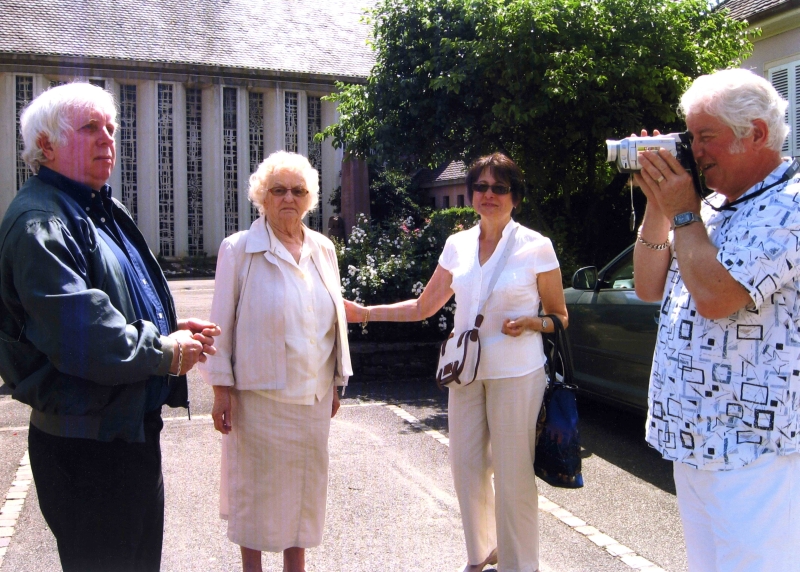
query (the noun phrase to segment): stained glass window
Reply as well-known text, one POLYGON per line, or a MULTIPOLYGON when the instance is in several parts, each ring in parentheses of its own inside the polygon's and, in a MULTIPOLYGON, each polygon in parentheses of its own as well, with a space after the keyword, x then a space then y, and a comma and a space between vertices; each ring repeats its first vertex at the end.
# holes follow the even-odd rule
POLYGON ((238 160, 237 137, 237 88, 223 88, 223 163, 225 236, 235 233, 239 230, 238 211, 238 160))
MULTIPOLYGON (((249 140, 250 162, 250 173, 254 173, 264 158, 265 149, 264 144, 264 94, 259 92, 249 92, 249 140)), ((258 211, 255 205, 251 203, 251 219, 254 220, 259 216, 258 211)))
POLYGON ((187 169, 188 237, 188 255, 193 256, 204 256, 203 233, 202 156, 201 89, 186 89, 187 169))
POLYGON ((16 175, 17 189, 18 191, 32 174, 29 168, 22 159, 21 155, 24 149, 24 143, 20 129, 20 116, 24 108, 33 98, 33 76, 16 76, 16 175))
POLYGON ((118 160, 121 176, 121 200, 130 213, 134 221, 138 223, 138 200, 137 151, 136 145, 137 137, 137 89, 136 85, 120 85, 120 104, 118 160))
MULTIPOLYGON (((308 147, 308 159, 311 164, 318 172, 318 184, 320 184, 322 172, 321 143, 315 141, 315 135, 320 132, 322 127, 321 106, 321 98, 308 95, 307 100, 308 118, 307 125, 308 147)), ((309 227, 320 232, 322 231, 322 211, 321 206, 308 215, 308 223, 309 227)))
POLYGON ((173 86, 168 84, 158 84, 158 162, 159 184, 158 194, 159 210, 159 251, 162 256, 174 256, 175 252, 174 229, 174 215, 173 134, 174 117, 173 112, 173 86))

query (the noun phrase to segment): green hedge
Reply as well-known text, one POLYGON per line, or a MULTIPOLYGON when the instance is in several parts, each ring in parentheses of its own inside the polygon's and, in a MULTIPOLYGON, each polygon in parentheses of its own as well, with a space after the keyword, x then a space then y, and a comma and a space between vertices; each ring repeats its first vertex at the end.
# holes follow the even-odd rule
MULTIPOLYGON (((337 252, 342 280, 342 292, 346 299, 370 305, 396 302, 419 296, 435 269, 447 237, 456 232, 474 226, 479 218, 471 208, 452 208, 432 212, 429 218, 417 224, 412 217, 380 223, 372 223, 363 215, 359 215, 346 244, 337 241, 337 252)), ((366 329, 351 324, 351 339, 375 342, 438 340, 452 328, 455 303, 452 299, 434 317, 419 323, 370 323, 366 329)))

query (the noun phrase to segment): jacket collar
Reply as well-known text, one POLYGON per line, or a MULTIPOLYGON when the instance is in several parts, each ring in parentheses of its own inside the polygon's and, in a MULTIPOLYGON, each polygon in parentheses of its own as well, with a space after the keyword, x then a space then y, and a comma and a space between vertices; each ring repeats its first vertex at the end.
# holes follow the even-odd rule
MULTIPOLYGON (((275 257, 276 239, 267 225, 265 218, 261 216, 252 223, 247 234, 245 252, 249 254, 263 253, 270 262, 277 263, 275 257)), ((322 252, 318 241, 310 229, 305 228, 306 244, 309 246, 312 260, 319 272, 327 289, 331 292, 340 292, 340 285, 336 283, 335 275, 330 271, 329 264, 322 260, 322 252)))

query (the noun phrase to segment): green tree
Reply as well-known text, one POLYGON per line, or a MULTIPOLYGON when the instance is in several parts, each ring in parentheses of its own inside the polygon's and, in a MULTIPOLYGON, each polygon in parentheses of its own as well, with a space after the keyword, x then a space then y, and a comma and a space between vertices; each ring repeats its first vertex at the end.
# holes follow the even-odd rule
POLYGON ((485 153, 504 149, 524 170, 531 192, 519 218, 553 238, 567 260, 599 263, 633 240, 629 227, 630 197, 621 180, 610 186, 616 172, 606 163, 605 139, 622 137, 643 128, 670 131, 683 129, 676 110, 681 91, 698 75, 737 64, 750 50, 743 23, 729 18, 724 12, 710 11, 706 0, 379 0, 371 15, 376 63, 365 85, 341 85, 333 98, 339 102, 340 121, 325 130, 324 136, 383 167, 411 170, 457 158, 467 161, 485 153))

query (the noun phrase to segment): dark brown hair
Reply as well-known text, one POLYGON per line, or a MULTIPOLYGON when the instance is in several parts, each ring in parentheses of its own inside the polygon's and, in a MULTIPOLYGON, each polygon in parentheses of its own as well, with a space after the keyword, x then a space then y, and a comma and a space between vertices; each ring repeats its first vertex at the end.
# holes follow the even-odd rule
POLYGON ((472 185, 480 176, 484 169, 489 169, 494 178, 500 181, 507 183, 511 188, 512 201, 516 207, 521 204, 526 192, 526 187, 523 175, 520 169, 513 160, 503 153, 499 152, 481 157, 472 162, 468 170, 466 178, 466 183, 468 196, 471 204, 473 199, 473 194, 472 185))

